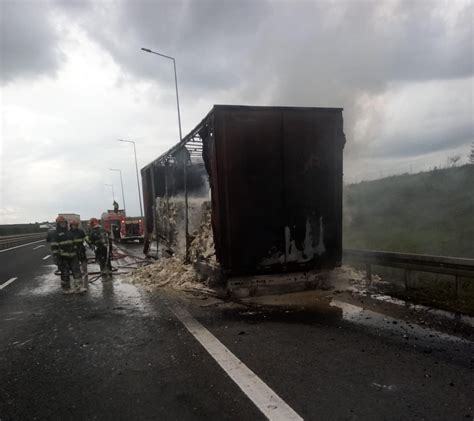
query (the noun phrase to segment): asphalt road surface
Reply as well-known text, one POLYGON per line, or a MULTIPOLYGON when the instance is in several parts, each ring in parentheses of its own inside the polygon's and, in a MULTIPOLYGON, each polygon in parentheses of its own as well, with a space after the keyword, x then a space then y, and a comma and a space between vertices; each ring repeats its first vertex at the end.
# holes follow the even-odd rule
POLYGON ((0 253, 0 420, 44 419, 185 420, 199 419, 234 420, 284 419, 341 420, 474 419, 474 353, 472 327, 451 322, 441 323, 400 312, 384 313, 385 303, 378 307, 342 296, 329 305, 302 310, 264 305, 250 307, 199 296, 192 297, 166 290, 151 294, 123 280, 124 275, 92 283, 86 295, 62 296, 47 245, 40 242, 0 253))

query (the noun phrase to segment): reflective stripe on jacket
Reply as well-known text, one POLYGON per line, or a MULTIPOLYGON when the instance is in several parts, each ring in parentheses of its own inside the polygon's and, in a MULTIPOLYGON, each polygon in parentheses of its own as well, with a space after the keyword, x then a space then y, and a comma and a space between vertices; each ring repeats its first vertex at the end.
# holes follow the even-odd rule
POLYGON ((51 250, 54 255, 67 258, 71 258, 76 256, 75 248, 74 243, 74 238, 72 234, 66 229, 59 228, 52 234, 50 244, 51 250))
POLYGON ((78 256, 80 261, 84 260, 86 257, 86 250, 84 244, 85 239, 86 241, 86 236, 83 230, 78 228, 76 229, 71 229, 70 232, 72 234, 73 238, 73 243, 75 251, 76 252, 78 256))

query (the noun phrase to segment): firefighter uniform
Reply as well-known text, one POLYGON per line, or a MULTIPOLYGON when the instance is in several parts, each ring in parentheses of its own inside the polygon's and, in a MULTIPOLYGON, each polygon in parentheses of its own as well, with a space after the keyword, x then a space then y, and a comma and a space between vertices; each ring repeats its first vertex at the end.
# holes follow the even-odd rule
POLYGON ((85 238, 86 240, 86 235, 84 231, 78 227, 79 223, 78 221, 71 221, 70 226, 70 232, 73 237, 73 243, 74 247, 81 270, 82 276, 82 280, 81 291, 88 288, 87 258, 86 254, 86 250, 84 244, 85 238))
POLYGON ((95 254, 96 262, 99 263, 100 269, 102 273, 109 273, 112 271, 110 251, 111 247, 109 236, 107 232, 103 229, 95 218, 92 218, 90 224, 90 228, 87 235, 86 240, 87 242, 95 247, 95 254))
POLYGON ((81 263, 86 260, 87 260, 86 255, 86 250, 84 244, 84 243, 86 236, 85 232, 82 229, 78 228, 73 228, 71 225, 70 231, 73 236, 73 240, 74 246, 78 259, 79 262, 81 263))
POLYGON ((79 292, 81 275, 77 256, 74 245, 74 238, 71 232, 67 228, 67 222, 63 219, 58 218, 56 231, 53 234, 50 241, 52 253, 56 256, 61 276, 61 285, 64 293, 70 293, 79 292), (73 276, 73 283, 72 288, 70 282, 70 271, 73 276))

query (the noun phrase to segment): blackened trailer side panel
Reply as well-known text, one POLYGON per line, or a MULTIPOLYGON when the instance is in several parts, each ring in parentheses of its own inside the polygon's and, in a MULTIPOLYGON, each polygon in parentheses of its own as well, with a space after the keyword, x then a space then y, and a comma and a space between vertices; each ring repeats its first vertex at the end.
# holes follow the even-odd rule
POLYGON ((147 167, 141 170, 142 185, 143 199, 144 203, 145 223, 145 237, 147 240, 152 233, 154 225, 153 204, 152 179, 152 171, 151 167, 147 167))
POLYGON ((334 194, 336 233, 336 243, 333 255, 335 266, 339 266, 342 264, 343 244, 343 233, 342 229, 343 223, 343 151, 346 140, 343 128, 343 118, 342 111, 335 116, 334 127, 334 142, 336 143, 336 147, 334 151, 335 185, 334 194))
POLYGON ((233 274, 237 273, 254 272, 262 260, 270 252, 276 252, 283 247, 284 240, 281 222, 284 209, 281 198, 283 194, 282 171, 282 137, 281 114, 270 110, 249 111, 244 109, 236 110, 217 109, 215 119, 216 154, 217 172, 213 174, 213 182, 217 187, 219 199, 216 205, 219 215, 214 224, 214 232, 218 239, 216 243, 217 255, 225 273, 233 274))
POLYGON ((340 263, 341 247, 340 213, 341 199, 339 195, 341 178, 337 174, 342 173, 341 160, 337 157, 342 157, 342 147, 339 136, 334 135, 339 132, 343 135, 340 117, 341 113, 333 110, 285 110, 283 114, 284 139, 285 195, 285 258, 288 269, 319 267, 334 267, 340 263))
POLYGON ((342 251, 341 221, 342 213, 342 151, 344 140, 342 129, 342 110, 330 109, 240 109, 216 109, 214 155, 211 177, 213 185, 213 224, 217 256, 225 273, 229 275, 264 273, 310 269, 316 267, 332 267, 339 264, 342 251))

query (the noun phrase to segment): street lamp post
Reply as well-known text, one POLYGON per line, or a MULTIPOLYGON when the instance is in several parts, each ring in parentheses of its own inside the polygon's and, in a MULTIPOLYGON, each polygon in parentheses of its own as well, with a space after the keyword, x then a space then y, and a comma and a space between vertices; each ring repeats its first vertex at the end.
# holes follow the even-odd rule
POLYGON ((179 102, 178 85, 177 78, 176 63, 175 58, 167 55, 162 54, 146 48, 141 48, 142 51, 160 56, 169 59, 173 61, 174 72, 175 82, 176 98, 177 108, 178 120, 179 130, 179 134, 180 142, 182 139, 182 131, 181 126, 180 109, 179 102))
POLYGON ((140 186, 139 180, 138 169, 137 159, 136 150, 136 146, 134 141, 126 140, 122 139, 118 139, 118 141, 129 143, 132 143, 134 148, 135 163, 136 169, 136 174, 138 190, 139 197, 140 213, 142 220, 143 218, 143 213, 142 202, 140 186))
POLYGON ((119 172, 120 176, 121 185, 122 197, 124 213, 126 214, 126 209, 124 193, 123 184, 122 173, 120 169, 109 169, 110 171, 114 171, 119 172))
MULTIPOLYGON (((145 52, 163 57, 172 60, 173 64, 175 82, 176 98, 177 109, 179 132, 180 143, 183 140, 182 133, 180 113, 179 98, 177 76, 176 66, 176 62, 175 58, 161 53, 156 52, 150 49, 141 47, 141 50, 145 52)), ((185 225, 186 247, 186 261, 188 261, 189 237, 188 207, 187 179, 187 163, 185 158, 183 166, 184 177, 184 181, 185 215, 185 225)))
POLYGON ((103 184, 106 186, 111 187, 112 191, 112 193, 113 201, 115 202, 114 188, 112 184, 103 184))

